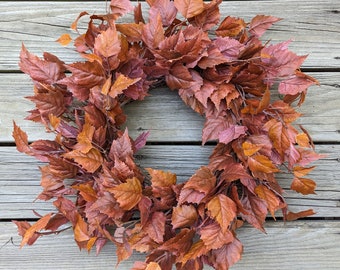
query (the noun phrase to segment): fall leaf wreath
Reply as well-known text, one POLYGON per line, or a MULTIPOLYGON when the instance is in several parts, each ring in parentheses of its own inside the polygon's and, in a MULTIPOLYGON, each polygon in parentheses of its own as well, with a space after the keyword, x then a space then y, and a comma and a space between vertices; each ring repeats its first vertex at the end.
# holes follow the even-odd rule
POLYGON ((15 221, 22 239, 21 245, 31 245, 42 235, 59 233, 69 228, 73 229, 75 241, 81 249, 100 251, 107 242, 115 243, 118 262, 129 258, 134 251, 147 254, 145 262, 135 262, 133 269, 171 269, 175 263, 177 269, 203 269, 204 264, 220 269, 227 269, 241 258, 243 247, 235 232, 245 221, 263 232, 268 211, 274 219, 275 212, 281 208, 284 220, 291 220, 314 214, 311 209, 296 213, 289 211, 276 176, 279 172, 291 175, 291 189, 303 194, 315 193, 315 181, 305 177, 314 167, 309 164, 321 157, 315 152, 311 138, 303 127, 294 127, 293 122, 301 115, 293 108, 304 103, 308 87, 319 82, 299 70, 306 56, 299 56, 288 50, 289 41, 276 44, 263 43, 260 38, 269 27, 280 19, 272 16, 258 15, 247 24, 243 19, 231 17, 220 19, 219 6, 222 0, 214 0, 208 3, 198 0, 146 0, 144 13, 139 2, 135 7, 127 0, 111 0, 108 14, 90 16, 85 12, 80 13, 71 26, 77 35, 73 40, 69 34, 62 35, 58 40, 64 46, 72 41, 82 61, 67 64, 54 55, 45 52, 42 59, 33 55, 23 45, 20 57, 20 68, 34 81, 34 95, 27 98, 36 104, 27 119, 43 124, 49 133, 55 134, 55 140, 37 140, 29 144, 27 134, 14 123, 13 135, 19 151, 35 157, 47 165, 40 167, 42 192, 37 197, 41 200, 52 200, 57 211, 41 216, 34 225, 24 221, 15 221), (149 90, 163 84, 177 92, 183 102, 205 118, 202 134, 202 145, 211 140, 216 142, 209 163, 199 168, 186 182, 178 183, 174 173, 142 167, 136 163, 135 155, 146 143, 148 133, 143 133, 133 140, 122 126, 127 121, 122 107, 130 101, 145 99, 149 90), (78 28, 78 21, 85 16, 89 16, 87 28, 82 34, 78 28), (130 23, 123 19, 127 13, 132 14, 130 23))

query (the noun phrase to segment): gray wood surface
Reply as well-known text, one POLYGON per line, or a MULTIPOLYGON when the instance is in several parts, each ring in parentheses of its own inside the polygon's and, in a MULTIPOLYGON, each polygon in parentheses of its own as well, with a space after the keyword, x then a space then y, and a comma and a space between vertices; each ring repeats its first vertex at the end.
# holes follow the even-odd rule
MULTIPOLYGON (((35 161, 32 157, 28 157, 16 151, 14 147, 0 147, 0 210, 0 219, 21 218, 19 219, 36 218, 31 209, 37 210, 42 215, 54 210, 52 202, 43 202, 39 201, 33 202, 41 190, 39 185, 40 181, 40 174, 38 166, 42 164, 35 161)), ((336 217, 340 218, 340 192, 339 188, 340 170, 339 162, 340 158, 340 145, 317 145, 317 151, 328 156, 314 163, 318 167, 308 175, 317 182, 316 195, 303 196, 294 192, 289 190, 290 184, 292 179, 290 175, 282 174, 278 176, 281 185, 286 191, 285 197, 292 211, 300 211, 313 208, 317 214, 313 217, 336 217)), ((177 174, 179 182, 186 180, 202 165, 206 165, 213 146, 199 146, 153 145, 148 145, 138 153, 137 158, 141 166, 170 171, 177 174)), ((280 217, 280 211, 276 214, 280 217)))
MULTIPOLYGON (((228 15, 241 17, 248 21, 257 14, 271 15, 284 18, 271 29, 263 38, 277 42, 291 39, 295 41, 291 45, 292 50, 299 54, 311 54, 303 66, 307 68, 335 68, 340 66, 340 50, 338 40, 340 39, 339 14, 340 6, 339 1, 329 0, 321 0, 297 1, 293 0, 267 1, 225 1, 221 6, 221 12, 224 17, 228 15)), ((10 70, 17 69, 18 56, 21 46, 21 42, 25 42, 26 46, 35 53, 41 54, 43 50, 55 53, 63 60, 68 62, 74 60, 75 56, 71 48, 65 49, 58 45, 55 41, 62 33, 72 33, 69 27, 79 13, 85 10, 91 13, 105 13, 105 1, 97 2, 66 2, 43 1, 39 2, 28 2, 2 1, 0 5, 0 39, 2 44, 0 48, 0 70, 10 70)))
MULTIPOLYGON (((291 210, 297 211, 312 208, 317 212, 313 219, 285 223, 270 221, 266 223, 267 234, 263 234, 248 226, 239 229, 239 237, 244 245, 244 256, 231 270, 243 269, 268 270, 276 269, 287 270, 317 270, 340 269, 340 90, 340 2, 332 0, 260 0, 256 1, 224 1, 221 7, 222 16, 228 15, 241 17, 248 21, 258 13, 284 18, 262 37, 275 43, 292 39, 290 48, 299 55, 310 54, 302 68, 320 81, 321 85, 311 87, 306 101, 299 110, 305 115, 296 123, 302 123, 314 139, 318 151, 329 155, 314 164, 318 166, 309 176, 318 182, 317 195, 301 196, 288 190, 290 181, 288 175, 279 175, 280 182, 287 191, 286 197, 291 210)), ((38 166, 42 164, 17 152, 12 144, 12 120, 16 121, 28 134, 30 140, 49 137, 42 128, 22 119, 27 115, 25 111, 32 109, 32 104, 22 97, 32 94, 32 84, 27 76, 19 72, 18 63, 22 41, 31 52, 41 56, 44 50, 55 54, 67 63, 79 59, 71 46, 64 48, 54 41, 63 33, 73 34, 69 27, 79 12, 86 10, 91 14, 105 12, 105 1, 0 1, 0 269, 113 269, 116 263, 115 247, 108 245, 99 256, 80 251, 73 240, 71 231, 55 236, 42 237, 34 246, 19 249, 20 238, 17 234, 16 228, 11 219, 34 219, 33 208, 42 214, 53 210, 50 202, 33 201, 40 191, 40 175, 38 166)), ((138 153, 137 158, 142 166, 172 171, 177 173, 180 181, 186 180, 197 168, 207 163, 212 146, 199 146, 203 119, 185 106, 175 93, 163 88, 153 90, 145 101, 126 105, 129 132, 133 138, 146 129, 151 131, 149 142, 164 142, 169 145, 148 145, 138 153)), ((116 268, 125 270, 130 268, 135 260, 144 260, 143 254, 137 254, 116 268)), ((86 25, 84 20, 79 25, 82 30, 86 25)))
MULTIPOLYGON (((135 139, 142 131, 149 130, 150 132, 149 141, 162 141, 167 142, 174 141, 189 142, 201 140, 201 135, 204 119, 186 106, 178 96, 176 92, 163 88, 151 90, 150 95, 144 101, 131 103, 125 106, 125 111, 128 117, 127 125, 131 136, 135 139)), ((313 76, 318 79, 321 85, 310 87, 305 103, 299 108, 295 108, 304 115, 295 124, 301 124, 305 127, 316 142, 340 142, 340 122, 337 116, 340 115, 340 107, 339 103, 340 95, 340 83, 339 85, 340 72, 309 72, 308 74, 313 76)), ((26 74, 0 74, 0 119, 1 123, 0 138, 0 142, 9 142, 13 141, 12 134, 13 124, 13 120, 28 133, 30 141, 32 140, 49 137, 43 128, 35 123, 23 119, 29 114, 26 112, 34 107, 33 103, 23 98, 32 94, 32 84, 26 74)))
MULTIPOLYGON (((340 263, 339 251, 340 233, 340 221, 299 221, 286 223, 269 221, 266 225, 267 235, 247 226, 240 229, 238 235, 244 246, 244 254, 242 260, 231 268, 231 270, 271 270, 275 269, 318 270, 338 270, 340 263)), ((19 250, 20 239, 16 234, 16 229, 13 224, 4 221, 0 225, 0 244, 0 269, 30 269, 38 270, 53 269, 57 270, 64 269, 96 269, 105 270, 114 269, 117 259, 113 245, 106 245, 102 251, 97 257, 94 252, 88 255, 86 251, 80 252, 73 239, 71 232, 67 231, 59 235, 42 237, 32 246, 26 246, 19 250)), ((128 260, 121 263, 116 269, 130 269, 134 261, 143 259, 143 255, 136 254, 128 260)))

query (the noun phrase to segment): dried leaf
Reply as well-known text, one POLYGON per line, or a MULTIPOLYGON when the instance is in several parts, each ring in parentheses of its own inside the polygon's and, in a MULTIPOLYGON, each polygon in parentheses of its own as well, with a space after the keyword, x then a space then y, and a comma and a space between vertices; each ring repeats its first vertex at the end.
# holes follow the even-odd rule
POLYGON ((174 207, 173 210, 172 217, 172 221, 173 229, 190 226, 194 224, 197 220, 198 217, 197 212, 194 206, 192 205, 179 205, 181 206, 174 207))
POLYGON ((198 15, 204 11, 204 4, 203 0, 174 0, 174 4, 177 9, 184 17, 188 19, 197 15, 198 15))
POLYGON ((311 194, 316 194, 315 191, 316 185, 315 181, 314 181, 311 179, 299 177, 295 177, 292 183, 290 188, 295 191, 300 193, 304 195, 311 194))
POLYGON ((135 177, 129 179, 127 179, 126 182, 112 188, 110 188, 107 190, 113 193, 121 208, 125 210, 130 210, 136 206, 138 204, 142 197, 142 187, 140 181, 140 180, 135 177))
POLYGON ((217 222, 221 227, 223 233, 225 234, 228 230, 231 223, 235 218, 236 216, 236 204, 228 197, 222 194, 218 194, 218 195, 214 197, 208 202, 207 207, 208 212, 209 210, 209 215, 217 221, 217 222))
POLYGON ((62 46, 67 46, 72 40, 71 36, 68 34, 63 34, 55 41, 59 42, 62 46))

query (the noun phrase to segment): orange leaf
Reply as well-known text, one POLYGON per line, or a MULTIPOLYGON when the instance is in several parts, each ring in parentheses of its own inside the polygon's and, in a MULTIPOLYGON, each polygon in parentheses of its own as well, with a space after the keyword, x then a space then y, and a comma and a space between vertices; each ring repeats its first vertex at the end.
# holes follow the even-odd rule
POLYGON ((269 158, 263 155, 256 155, 256 156, 248 158, 248 164, 251 171, 257 172, 270 173, 279 172, 279 170, 272 162, 269 158))
POLYGON ((133 23, 123 23, 121 24, 117 24, 116 26, 118 31, 125 35, 128 39, 128 40, 136 42, 136 41, 140 41, 142 37, 142 30, 144 26, 144 24, 140 23, 139 24, 133 23))
POLYGON ((110 89, 109 94, 112 98, 115 98, 120 94, 126 89, 130 86, 134 84, 140 80, 140 78, 130 78, 125 76, 121 74, 118 75, 120 76, 118 76, 113 84, 110 89))
POLYGON ((174 0, 174 4, 178 11, 187 19, 195 16, 203 12, 204 10, 204 4, 203 0, 174 0))
POLYGON ((274 23, 280 21, 281 19, 276 17, 263 15, 256 15, 251 21, 249 27, 249 32, 258 37, 262 36, 265 31, 274 23))
POLYGON ((258 185, 255 189, 255 193, 256 193, 258 197, 265 201, 267 203, 267 207, 273 218, 275 219, 275 211, 279 209, 280 204, 280 200, 279 199, 275 194, 275 193, 263 185, 258 185))
POLYGON ((78 150, 83 153, 85 154, 87 153, 93 148, 92 143, 93 136, 95 131, 95 127, 88 123, 85 123, 82 128, 82 130, 77 136, 78 143, 74 146, 74 149, 78 150))
POLYGON ((135 177, 128 179, 127 178, 126 182, 112 188, 107 189, 114 194, 114 196, 120 205, 121 208, 125 210, 130 210, 138 204, 142 197, 142 187, 140 182, 138 178, 135 177))
POLYGON ((294 170, 294 175, 297 177, 302 177, 306 175, 312 171, 315 167, 316 166, 309 167, 307 168, 303 167, 298 166, 294 167, 293 172, 294 170))
POLYGON ((181 265, 185 265, 187 261, 192 260, 190 259, 195 259, 205 254, 209 251, 207 247, 205 245, 203 241, 203 240, 200 239, 192 245, 190 249, 184 256, 180 261, 183 264, 181 265))
POLYGON ((91 250, 93 246, 96 242, 98 238, 99 237, 92 237, 88 240, 87 244, 87 248, 86 246, 88 252, 90 252, 90 250, 91 250))
POLYGON ((27 243, 28 243, 32 236, 34 236, 35 233, 45 229, 46 226, 51 218, 52 214, 53 213, 49 213, 38 220, 37 222, 27 229, 23 237, 20 247, 22 247, 27 243))
MULTIPOLYGON (((290 145, 290 141, 288 136, 287 131, 283 124, 281 122, 274 120, 270 120, 268 133, 269 137, 273 143, 274 148, 276 149, 281 156, 283 156, 285 152, 289 147, 290 145)), ((268 122, 265 124, 265 128, 267 126, 268 122)))
POLYGON ((295 177, 292 183, 290 188, 295 191, 300 193, 304 195, 313 194, 317 194, 315 193, 316 183, 311 179, 305 178, 295 177))
POLYGON ((287 221, 291 221, 301 218, 307 217, 315 214, 314 210, 313 209, 309 209, 307 210, 301 211, 296 213, 292 212, 288 212, 288 213, 285 218, 286 218, 287 221))
POLYGON ((216 183, 216 178, 209 168, 204 166, 201 167, 201 168, 196 171, 194 175, 190 178, 184 186, 183 189, 192 189, 203 193, 206 195, 215 187, 216 183))
POLYGON ((222 231, 220 226, 216 223, 211 223, 200 230, 201 239, 202 239, 205 245, 208 249, 215 249, 220 248, 224 245, 229 243, 233 241, 234 237, 231 231, 227 230, 224 234, 222 231))
POLYGON ((234 219, 236 216, 236 212, 237 210, 236 205, 233 200, 232 200, 228 197, 222 194, 218 194, 218 195, 214 197, 208 202, 207 207, 210 216, 216 220, 217 222, 221 227, 223 233, 226 233, 230 224, 234 219))
POLYGON ((74 237, 79 246, 81 246, 80 243, 90 240, 90 238, 88 232, 88 226, 86 222, 83 219, 80 214, 77 214, 77 218, 76 223, 74 227, 74 237))
POLYGON ((88 15, 88 13, 84 11, 80 13, 76 19, 71 25, 71 29, 77 31, 77 25, 80 18, 86 15, 88 15))
POLYGON ((195 223, 198 217, 197 212, 194 206, 190 204, 191 205, 181 205, 173 208, 172 219, 172 220, 173 229, 177 229, 176 228, 189 226, 195 223))
POLYGON ((72 40, 71 36, 68 34, 63 34, 55 41, 59 42, 62 46, 67 46, 72 40))
POLYGON ((153 188, 154 187, 171 187, 171 186, 176 184, 177 179, 176 174, 170 172, 166 172, 161 170, 157 170, 150 168, 146 168, 147 172, 150 174, 153 188))
POLYGON ((16 147, 18 151, 23 153, 27 153, 27 154, 31 152, 31 150, 28 144, 28 137, 26 133, 20 127, 16 125, 17 124, 13 121, 14 128, 12 134, 13 137, 15 141, 16 147))
POLYGON ((228 16, 220 23, 220 25, 216 31, 216 34, 219 36, 225 37, 227 36, 234 37, 241 33, 245 28, 246 26, 246 24, 243 19, 237 18, 232 17, 228 16))
POLYGON ((149 263, 148 263, 145 269, 146 270, 162 270, 160 266, 157 262, 151 262, 149 263))
POLYGON ((297 144, 301 147, 310 147, 310 141, 308 135, 305 133, 300 133, 296 135, 296 140, 297 144))
POLYGON ((72 159, 80 165, 87 171, 91 173, 93 173, 102 165, 103 161, 103 157, 99 150, 95 149, 97 148, 93 148, 85 154, 78 150, 74 150, 65 154, 64 155, 65 158, 72 159))
POLYGON ((97 200, 97 194, 95 190, 93 188, 89 183, 85 183, 83 184, 73 185, 72 188, 79 191, 82 197, 88 202, 93 202, 97 200))
POLYGON ((118 55, 121 49, 120 38, 119 40, 118 34, 115 28, 111 27, 99 34, 95 40, 94 49, 95 47, 95 52, 99 52, 102 56, 107 58, 113 56, 118 55))
POLYGON ((243 150, 245 155, 247 156, 251 156, 258 152, 262 147, 263 146, 259 145, 253 144, 247 141, 246 141, 242 144, 242 148, 243 150))

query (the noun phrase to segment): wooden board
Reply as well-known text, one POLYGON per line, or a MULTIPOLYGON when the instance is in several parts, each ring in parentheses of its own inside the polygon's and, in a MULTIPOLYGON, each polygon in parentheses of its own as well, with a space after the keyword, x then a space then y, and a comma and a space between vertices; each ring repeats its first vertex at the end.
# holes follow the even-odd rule
MULTIPOLYGON (((142 131, 149 130, 150 132, 149 141, 177 142, 197 142, 201 141, 201 136, 204 119, 187 107, 177 95, 176 91, 171 91, 164 88, 161 88, 150 91, 150 96, 143 101, 133 102, 124 107, 129 120, 127 124, 131 137, 136 138, 142 131)), ((321 86, 314 86, 309 89, 308 95, 305 103, 299 108, 296 109, 304 115, 296 123, 303 123, 303 125, 310 133, 313 139, 317 142, 340 142, 340 120, 336 116, 340 115, 340 91, 339 84, 340 72, 308 72, 320 81, 321 86)), ((34 140, 42 138, 52 138, 46 134, 44 128, 30 121, 25 121, 24 118, 28 115, 27 111, 33 109, 34 105, 23 97, 33 94, 32 84, 28 76, 24 74, 0 74, 0 121, 1 125, 0 132, 0 142, 13 142, 12 134, 13 126, 13 120, 15 120, 19 126, 29 134, 29 139, 34 140)))
MULTIPOLYGON (((52 202, 42 202, 40 201, 33 203, 37 195, 41 192, 40 184, 40 173, 37 165, 43 165, 37 162, 32 158, 17 152, 14 147, 0 147, 0 210, 0 219, 9 219, 14 218, 19 219, 36 218, 31 209, 37 210, 41 215, 54 210, 52 202)), ((316 162, 317 167, 309 176, 317 182, 318 186, 316 190, 317 195, 303 196, 289 190, 291 180, 291 176, 282 174, 278 177, 281 185, 286 191, 286 197, 292 211, 299 211, 313 208, 317 213, 314 217, 340 217, 340 189, 339 185, 340 173, 339 161, 340 159, 340 145, 318 145, 317 150, 323 154, 327 153, 328 156, 316 162)), ((213 146, 207 146, 203 147, 199 146, 153 145, 148 145, 138 153, 137 158, 142 167, 149 167, 173 172, 177 174, 179 182, 186 180, 201 166, 206 165, 213 146)), ((280 216, 280 212, 276 213, 280 216)))
MULTIPOLYGON (((311 54, 302 67, 309 68, 339 68, 340 62, 340 48, 339 43, 340 37, 339 26, 340 22, 339 15, 340 6, 338 1, 330 0, 311 0, 307 2, 291 0, 277 1, 226 1, 220 5, 223 18, 229 15, 243 18, 248 21, 257 14, 273 15, 284 19, 273 27, 271 31, 262 38, 266 40, 271 40, 275 43, 292 39, 291 48, 298 54, 311 54)), ((105 1, 97 2, 66 2, 43 1, 39 2, 25 2, 5 1, 0 3, 1 22, 0 27, 0 70, 18 70, 18 57, 22 41, 33 52, 41 55, 43 50, 56 54, 63 60, 67 62, 73 61, 76 57, 71 47, 64 49, 54 41, 63 33, 72 33, 69 27, 79 13, 85 10, 92 14, 98 14, 105 13, 105 1)))
MULTIPOLYGON (((248 226, 243 227, 238 230, 238 236, 244 246, 244 253, 241 261, 236 264, 229 270, 271 270, 275 269, 304 270, 332 270, 340 269, 339 245, 340 239, 340 221, 303 221, 283 223, 284 222, 266 222, 266 235, 248 226)), ((39 239, 33 246, 29 246, 19 249, 21 239, 17 235, 15 225, 4 221, 0 226, 0 268, 8 270, 27 269, 41 270, 64 269, 96 269, 105 270, 113 269, 117 261, 114 247, 108 243, 97 257, 94 252, 88 255, 85 251, 80 252, 74 240, 70 230, 56 236, 46 236, 39 239)), ((121 263, 117 269, 124 270, 130 269, 134 262, 138 260, 144 261, 144 255, 136 253, 133 257, 121 263)), ((203 269, 212 269, 208 266, 203 269)))

